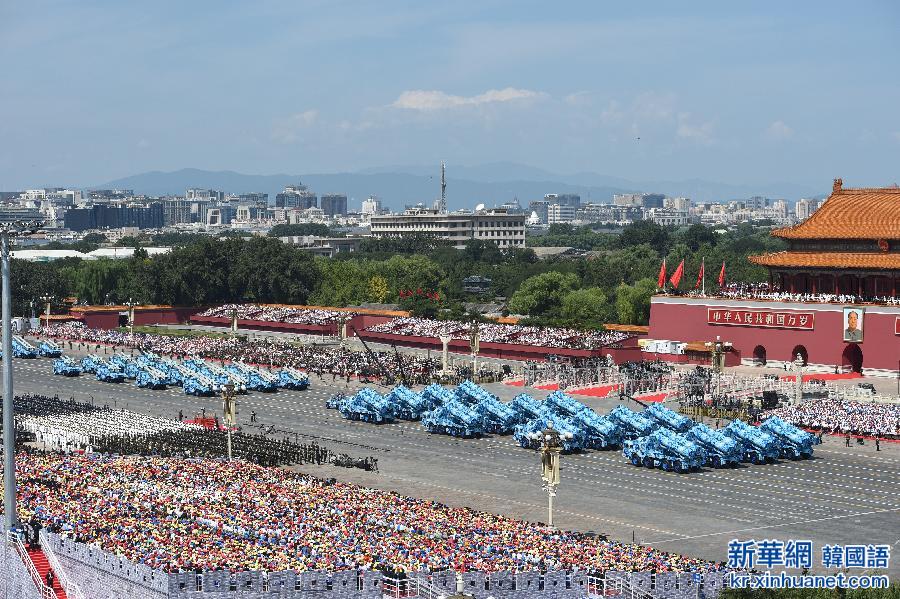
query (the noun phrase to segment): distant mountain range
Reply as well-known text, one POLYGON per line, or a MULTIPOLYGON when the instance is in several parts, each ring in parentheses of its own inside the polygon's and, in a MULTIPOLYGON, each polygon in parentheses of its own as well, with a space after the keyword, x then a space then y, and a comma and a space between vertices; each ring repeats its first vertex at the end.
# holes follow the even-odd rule
MULTIPOLYGON (((452 166, 447 169, 447 196, 450 209, 472 208, 482 202, 488 207, 502 204, 517 197, 523 206, 550 193, 578 193, 585 202, 609 203, 614 193, 655 192, 692 198, 695 202, 716 201, 745 198, 756 195, 793 201, 802 197, 817 197, 827 191, 790 183, 775 183, 752 185, 735 185, 696 179, 681 181, 634 181, 592 173, 556 174, 537 168, 514 163, 496 163, 474 166, 452 166)), ((136 193, 150 195, 179 195, 189 188, 209 188, 234 193, 269 192, 270 202, 287 185, 305 184, 318 194, 334 192, 348 194, 350 210, 359 209, 363 200, 373 194, 381 198, 385 206, 395 210, 420 202, 430 205, 440 194, 440 168, 433 166, 390 166, 345 173, 290 175, 250 175, 229 171, 211 171, 188 168, 169 172, 153 171, 130 176, 89 187, 93 189, 133 189, 136 193)))

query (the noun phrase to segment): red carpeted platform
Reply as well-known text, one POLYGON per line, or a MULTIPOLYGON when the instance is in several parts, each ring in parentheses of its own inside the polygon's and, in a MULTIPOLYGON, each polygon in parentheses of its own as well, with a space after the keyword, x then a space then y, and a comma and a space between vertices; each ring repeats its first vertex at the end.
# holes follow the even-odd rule
MULTIPOLYGON (((43 582, 46 584, 46 578, 47 574, 51 569, 50 565, 43 551, 39 548, 30 548, 26 547, 27 552, 43 582)), ((53 588, 58 599, 68 599, 60 583, 58 576, 54 577, 53 588)))
POLYGON ((522 387, 524 387, 524 380, 520 379, 516 379, 518 380, 504 381, 504 384, 511 386, 522 387))
POLYGON ((606 386, 591 387, 570 391, 570 394, 594 397, 606 397, 611 393, 619 389, 619 385, 604 385, 606 386))
POLYGON ((559 389, 559 387, 558 383, 550 383, 548 384, 538 385, 533 388, 538 389, 551 391, 554 391, 559 389))
POLYGON ((651 403, 664 402, 667 397, 668 397, 668 393, 656 393, 658 394, 653 394, 641 396, 635 396, 634 399, 645 403, 649 402, 651 403))
MULTIPOLYGON (((862 374, 855 372, 849 373, 841 373, 837 374, 831 373, 807 373, 803 375, 804 380, 816 379, 819 380, 841 380, 863 378, 862 374)), ((785 381, 796 381, 796 375, 785 375, 778 378, 785 381)))

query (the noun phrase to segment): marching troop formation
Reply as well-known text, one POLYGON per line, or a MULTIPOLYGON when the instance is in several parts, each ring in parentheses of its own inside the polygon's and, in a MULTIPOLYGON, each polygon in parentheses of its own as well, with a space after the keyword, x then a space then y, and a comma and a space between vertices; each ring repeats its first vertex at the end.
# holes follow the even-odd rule
MULTIPOLYGON (((616 331, 579 330, 566 328, 481 323, 477 326, 480 342, 517 344, 535 346, 574 349, 596 349, 614 346, 629 338, 632 334, 616 331)), ((403 317, 368 327, 366 331, 411 336, 432 337, 449 336, 453 339, 471 339, 471 323, 459 321, 443 321, 414 317, 403 317)))
POLYGON ((823 431, 891 438, 900 438, 900 404, 884 404, 833 399, 820 399, 808 401, 797 405, 783 407, 763 413, 762 418, 776 416, 795 425, 823 431))
POLYGON ((537 524, 357 486, 318 479, 298 473, 241 462, 133 456, 69 455, 31 451, 17 456, 20 480, 20 518, 26 522, 37 520, 52 531, 156 569, 171 571, 283 571, 377 569, 393 571, 447 570, 487 572, 525 570, 653 571, 657 572, 718 570, 721 565, 641 546, 609 541, 592 535, 549 529, 537 524))
MULTIPOLYGON (((108 405, 98 406, 69 399, 30 394, 15 397, 16 424, 18 429, 34 435, 34 440, 47 449, 66 452, 81 451, 128 455, 157 455, 165 457, 218 457, 226 454, 226 433, 220 426, 212 429, 190 421, 176 420, 140 414, 126 410, 111 409, 108 405)), ((316 443, 302 443, 268 434, 288 432, 262 426, 259 434, 246 433, 238 430, 232 432, 232 452, 234 456, 258 464, 273 466, 313 463, 334 463, 337 456, 327 448, 316 443)), ((377 463, 369 457, 362 461, 362 467, 375 468, 377 463)))

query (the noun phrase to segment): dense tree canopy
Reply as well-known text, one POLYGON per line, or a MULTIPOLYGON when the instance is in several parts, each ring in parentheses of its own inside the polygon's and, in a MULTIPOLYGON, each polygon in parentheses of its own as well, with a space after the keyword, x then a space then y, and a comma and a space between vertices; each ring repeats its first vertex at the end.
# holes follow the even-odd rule
MULTIPOLYGON (((508 297, 507 312, 528 317, 531 322, 592 327, 608 322, 645 325, 649 316, 649 298, 656 290, 656 279, 661 261, 666 258, 670 274, 682 259, 686 260, 681 289, 693 288, 701 261, 707 262, 706 286, 713 289, 722 261, 726 263, 728 281, 764 281, 766 270, 747 261, 747 255, 782 249, 782 242, 770 236, 768 229, 745 224, 724 232, 696 224, 679 231, 642 221, 614 231, 553 225, 546 236, 528 240, 591 250, 583 256, 538 260, 532 249, 517 248, 501 249, 491 242, 472 240, 461 250, 428 236, 399 239, 365 239, 358 251, 331 258, 314 258, 308 253, 271 237, 176 235, 165 238, 134 239, 134 246, 168 240, 175 247, 170 253, 150 258, 141 248, 130 260, 60 260, 50 263, 12 262, 14 313, 28 314, 31 301, 41 296, 74 297, 92 304, 129 301, 181 305, 204 305, 245 301, 344 306, 365 303, 399 303, 415 313, 448 318, 471 318, 464 305, 508 297), (475 275, 491 279, 489 292, 480 295, 463 292, 463 279, 475 275)), ((99 238, 90 238, 91 246, 104 241, 99 238)))

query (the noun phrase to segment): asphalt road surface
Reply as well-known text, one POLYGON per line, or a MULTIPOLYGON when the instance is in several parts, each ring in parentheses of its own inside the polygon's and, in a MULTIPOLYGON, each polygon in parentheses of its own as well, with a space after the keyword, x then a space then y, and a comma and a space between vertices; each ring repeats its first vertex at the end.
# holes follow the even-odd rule
MULTIPOLYGON (((819 563, 823 544, 892 544, 891 573, 900 574, 900 443, 883 443, 878 453, 873 443, 845 448, 843 439, 828 436, 809 462, 781 461, 775 464, 679 474, 634 467, 617 451, 595 451, 562 457, 562 482, 555 499, 554 524, 562 528, 597 531, 623 541, 634 540, 664 549, 720 561, 725 559, 729 539, 808 539, 814 541, 814 565, 819 563)), ((325 399, 346 387, 327 376, 321 381, 313 375, 310 390, 247 394, 238 398, 239 422, 249 432, 250 411, 256 411, 260 426, 276 426, 278 435, 318 442, 337 453, 378 457, 380 474, 328 466, 304 466, 299 468, 313 474, 529 520, 547 522, 547 495, 541 490, 538 453, 518 447, 510 435, 463 440, 428 433, 416 422, 376 425, 344 420, 337 411, 324 408, 325 399)), ((221 413, 221 399, 188 397, 178 387, 156 391, 140 389, 131 384, 102 383, 87 374, 73 379, 52 375, 50 359, 14 360, 15 391, 64 396, 130 410, 175 418, 181 409, 185 415, 221 413)), ((486 387, 507 401, 523 389, 499 384, 486 387)), ((604 414, 617 402, 589 398, 587 403, 604 414)), ((533 395, 540 398, 547 392, 528 390, 533 395)))

